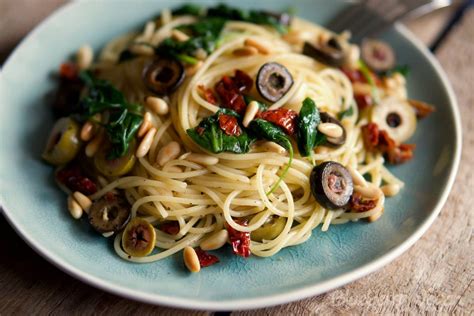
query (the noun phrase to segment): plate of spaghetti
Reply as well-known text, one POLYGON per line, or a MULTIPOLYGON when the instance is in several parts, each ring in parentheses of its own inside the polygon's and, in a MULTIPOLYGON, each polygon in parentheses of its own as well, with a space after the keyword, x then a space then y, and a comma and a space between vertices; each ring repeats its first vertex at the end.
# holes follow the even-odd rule
POLYGON ((196 2, 103 3, 82 2, 65 5, 30 34, 6 62, 0 77, 3 149, 0 154, 1 202, 7 220, 33 248, 60 268, 78 278, 110 292, 151 303, 202 309, 247 309, 278 304, 315 295, 350 282, 385 265, 412 245, 436 218, 451 188, 460 156, 460 127, 456 103, 447 79, 434 58, 400 25, 378 37, 352 43, 349 32, 334 34, 323 25, 345 5, 341 2, 263 2, 259 8, 244 0, 235 8, 230 3, 196 2))

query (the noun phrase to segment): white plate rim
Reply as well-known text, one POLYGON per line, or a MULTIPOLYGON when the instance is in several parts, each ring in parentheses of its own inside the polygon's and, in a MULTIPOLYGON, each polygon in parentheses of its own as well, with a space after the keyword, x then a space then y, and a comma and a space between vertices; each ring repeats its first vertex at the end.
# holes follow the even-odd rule
MULTIPOLYGON (((118 296, 150 304, 187 309, 217 311, 246 310, 268 307, 287 303, 318 295, 329 291, 354 281, 378 270, 392 261, 409 249, 428 229, 437 217, 445 203, 451 191, 459 167, 462 145, 462 135, 460 114, 457 101, 452 87, 444 71, 439 63, 427 48, 404 26, 397 23, 394 28, 417 49, 429 62, 433 67, 447 93, 453 114, 455 131, 455 146, 454 159, 446 185, 431 213, 413 234, 399 245, 375 260, 356 269, 320 283, 284 293, 257 297, 259 298, 220 301, 208 300, 197 300, 185 298, 179 298, 137 291, 90 275, 66 262, 44 247, 29 234, 27 230, 11 216, 9 210, 4 208, 5 203, 0 200, 0 208, 6 219, 19 236, 36 252, 59 269, 73 277, 85 283, 118 296)), ((20 43, 9 56, 2 66, 7 65, 9 61, 26 42, 44 27, 51 19, 67 10, 73 10, 75 5, 80 2, 73 1, 66 4, 55 11, 34 28, 20 43)))

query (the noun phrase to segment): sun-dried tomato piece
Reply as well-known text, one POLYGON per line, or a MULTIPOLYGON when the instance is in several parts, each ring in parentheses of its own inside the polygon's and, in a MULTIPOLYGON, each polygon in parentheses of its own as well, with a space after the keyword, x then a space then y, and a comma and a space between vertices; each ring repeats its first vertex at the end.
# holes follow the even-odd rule
MULTIPOLYGON (((229 234, 229 239, 231 243, 234 253, 245 258, 250 256, 251 253, 250 248, 250 232, 241 232, 234 229, 230 225, 226 224, 226 228, 229 234)), ((235 220, 235 222, 243 226, 247 226, 248 222, 242 219, 243 220, 235 220)))
POLYGON ((228 135, 231 136, 240 136, 242 132, 242 130, 239 125, 236 117, 234 116, 229 115, 225 114, 220 114, 218 119, 220 128, 228 135))
POLYGON ((400 145, 391 149, 387 151, 386 155, 390 164, 399 164, 404 163, 409 160, 413 158, 413 151, 417 145, 413 144, 400 144, 400 145))
POLYGON ((200 264, 201 267, 207 267, 219 262, 220 261, 218 257, 214 255, 210 254, 206 252, 200 248, 196 248, 195 251, 198 257, 200 264))
POLYGON ((270 110, 261 112, 257 114, 257 118, 261 118, 274 124, 284 129, 285 132, 290 135, 294 135, 296 123, 296 119, 298 115, 295 111, 288 109, 280 108, 276 110, 270 110))
POLYGON ((198 88, 201 94, 206 101, 212 104, 217 105, 218 103, 216 96, 214 94, 211 89, 207 88, 203 85, 199 85, 198 88))
POLYGON ((373 123, 369 123, 367 124, 362 126, 361 128, 362 136, 364 143, 365 146, 367 150, 371 151, 375 150, 378 145, 379 139, 379 130, 377 124, 373 123))
POLYGON ((240 70, 235 70, 235 76, 231 77, 227 76, 223 76, 221 80, 215 84, 215 90, 219 97, 223 107, 229 108, 235 111, 240 114, 244 113, 247 106, 242 93, 247 92, 251 90, 253 84, 253 80, 247 74, 240 70))
POLYGON ((420 101, 412 99, 409 99, 408 102, 415 110, 416 115, 418 119, 422 119, 430 114, 435 111, 435 107, 427 103, 420 101))
POLYGON ((223 79, 216 84, 215 89, 221 101, 222 106, 233 110, 242 115, 245 111, 247 106, 243 97, 237 89, 230 84, 231 80, 228 76, 224 76, 223 79))
POLYGON ((57 172, 56 177, 59 182, 63 184, 69 189, 74 192, 74 191, 78 191, 86 195, 90 195, 97 192, 97 187, 95 183, 90 179, 86 177, 81 169, 78 165, 69 165, 57 172))
POLYGON ((345 67, 342 67, 341 70, 349 79, 352 82, 365 82, 365 79, 361 72, 362 71, 356 70, 358 69, 353 69, 345 67))
POLYGON ((169 221, 171 222, 167 222, 160 224, 159 229, 164 232, 171 235, 175 235, 179 233, 180 229, 179 223, 176 221, 169 221))
POLYGON ((360 193, 356 192, 355 191, 351 197, 351 198, 349 206, 351 210, 358 212, 363 212, 368 211, 374 208, 376 205, 377 200, 368 199, 364 199, 360 193))
POLYGON ((385 130, 381 130, 379 131, 378 142, 378 148, 381 152, 385 153, 394 148, 397 147, 397 144, 395 140, 393 140, 385 130))
POLYGON ((235 70, 235 75, 232 79, 236 88, 241 92, 248 92, 252 89, 253 83, 253 79, 244 72, 240 70, 235 70))
POLYGON ((68 62, 60 65, 59 73, 61 78, 65 79, 74 80, 78 78, 78 75, 79 71, 77 67, 74 63, 68 62))
POLYGON ((362 110, 373 105, 374 104, 372 96, 368 94, 358 94, 354 95, 354 100, 355 100, 359 110, 362 110))

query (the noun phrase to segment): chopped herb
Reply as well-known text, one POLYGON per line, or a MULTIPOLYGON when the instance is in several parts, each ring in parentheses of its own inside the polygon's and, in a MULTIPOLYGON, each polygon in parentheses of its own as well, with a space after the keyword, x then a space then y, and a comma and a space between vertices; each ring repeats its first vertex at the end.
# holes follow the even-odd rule
POLYGON ((187 134, 199 145, 205 149, 213 153, 228 152, 239 153, 247 153, 250 149, 250 145, 256 140, 250 135, 239 125, 241 131, 239 135, 229 135, 223 130, 221 128, 219 124, 219 116, 222 114, 232 116, 240 120, 240 116, 235 112, 228 109, 222 108, 215 114, 202 120, 197 127, 187 130, 187 134))
POLYGON ((365 63, 361 60, 359 60, 359 67, 362 74, 371 87, 372 95, 373 100, 376 105, 380 102, 380 97, 376 86, 371 74, 371 72, 365 63))
POLYGON ((302 157, 306 157, 311 155, 315 146, 316 141, 316 137, 318 133, 317 128, 320 122, 320 117, 319 112, 315 103, 311 98, 306 98, 303 102, 297 121, 297 137, 299 150, 302 157))
POLYGON ((88 88, 88 94, 80 101, 82 110, 80 114, 85 118, 89 118, 98 113, 108 111, 110 116, 109 122, 104 126, 110 142, 112 146, 107 158, 114 159, 121 157, 128 152, 129 145, 139 128, 143 120, 141 113, 142 109, 141 105, 128 103, 122 93, 106 81, 96 79, 88 72, 83 71, 78 75, 88 88))
POLYGON ((258 138, 262 138, 276 143, 280 145, 286 149, 289 153, 289 161, 287 165, 280 176, 277 182, 275 183, 267 194, 268 195, 274 192, 278 187, 286 175, 292 163, 293 157, 293 150, 290 138, 285 133, 281 128, 265 120, 261 119, 255 119, 249 124, 249 128, 255 133, 258 138))
POLYGON ((381 73, 381 76, 388 77, 389 77, 395 74, 395 73, 399 73, 405 77, 407 77, 410 71, 410 69, 408 65, 398 65, 393 68, 387 71, 381 73))
POLYGON ((354 111, 353 110, 353 105, 352 105, 347 109, 342 111, 337 114, 338 119, 341 120, 346 117, 348 117, 352 116, 354 111))

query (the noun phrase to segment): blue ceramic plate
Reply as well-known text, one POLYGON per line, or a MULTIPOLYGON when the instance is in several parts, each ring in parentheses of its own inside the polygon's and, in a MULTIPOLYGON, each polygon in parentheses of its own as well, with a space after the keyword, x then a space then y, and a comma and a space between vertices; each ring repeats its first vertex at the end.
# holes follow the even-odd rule
MULTIPOLYGON (((279 304, 319 294, 359 278, 385 265, 409 248, 427 229, 434 220, 445 202, 454 179, 460 157, 461 135, 458 110, 452 90, 438 63, 428 51, 399 25, 387 33, 385 39, 393 45, 398 54, 400 64, 409 64, 412 70, 408 79, 409 94, 414 98, 424 100, 437 106, 437 111, 427 119, 422 121, 413 139, 417 146, 415 159, 404 165, 392 168, 393 172, 406 182, 406 187, 401 194, 388 200, 384 217, 372 224, 361 222, 332 227, 326 234, 316 229, 309 241, 302 245, 285 249, 269 259, 251 258, 246 260, 226 252, 221 255, 221 263, 205 269, 198 274, 190 274, 183 268, 181 255, 176 255, 166 260, 146 265, 128 263, 116 256, 109 241, 94 234, 85 222, 71 220, 66 208, 64 195, 55 186, 52 179, 52 169, 39 159, 51 122, 47 96, 55 87, 50 74, 83 43, 90 43, 97 49, 113 37, 139 26, 166 6, 177 5, 182 1, 164 1, 123 2, 85 1, 70 3, 59 10, 40 25, 22 42, 3 67, 0 79, 0 133, 1 137, 0 168, 0 198, 6 218, 27 243, 43 256, 63 270, 79 279, 109 292, 146 302, 187 308, 220 310, 225 309, 247 309, 279 304)), ((342 6, 338 1, 258 1, 259 8, 279 10, 293 6, 300 16, 320 24, 326 23, 342 6)), ((239 0, 239 6, 250 7, 257 2, 250 0, 239 0)))

